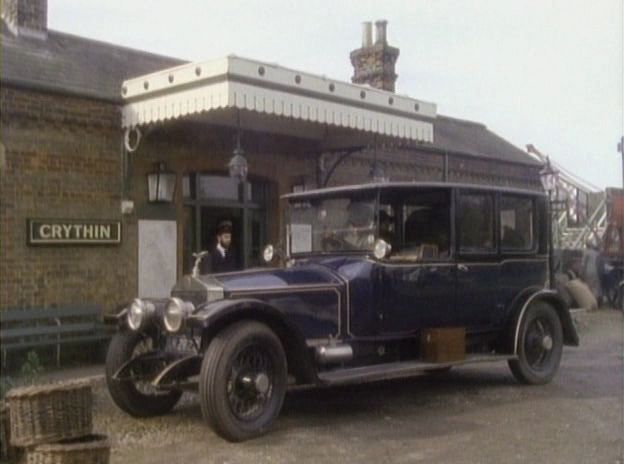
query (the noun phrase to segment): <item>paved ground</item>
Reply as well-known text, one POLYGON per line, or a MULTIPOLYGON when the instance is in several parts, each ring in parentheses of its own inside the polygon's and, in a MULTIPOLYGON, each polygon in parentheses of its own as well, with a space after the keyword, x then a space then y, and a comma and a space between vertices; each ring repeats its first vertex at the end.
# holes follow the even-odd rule
POLYGON ((445 375, 423 377, 358 386, 290 392, 274 429, 264 437, 241 444, 231 444, 219 438, 204 424, 195 397, 188 397, 168 416, 147 420, 139 420, 128 417, 114 407, 101 380, 95 383, 95 430, 109 434, 113 442, 112 463, 307 463, 343 462, 396 463, 624 463, 624 321, 621 312, 602 310, 578 316, 582 346, 576 349, 566 348, 560 372, 551 385, 536 387, 521 386, 515 382, 505 364, 494 364, 457 368, 445 375))

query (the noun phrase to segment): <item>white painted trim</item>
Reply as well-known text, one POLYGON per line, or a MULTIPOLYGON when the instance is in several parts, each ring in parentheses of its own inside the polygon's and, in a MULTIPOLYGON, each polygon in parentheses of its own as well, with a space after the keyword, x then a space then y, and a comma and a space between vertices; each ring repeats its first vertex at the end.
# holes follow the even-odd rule
POLYGON ((288 69, 276 65, 230 56, 224 59, 182 65, 125 81, 122 86, 122 96, 126 103, 122 110, 122 127, 127 128, 228 108, 234 108, 281 117, 379 134, 387 136, 429 143, 433 142, 433 120, 438 112, 435 104, 369 87, 332 80, 325 77, 288 69))

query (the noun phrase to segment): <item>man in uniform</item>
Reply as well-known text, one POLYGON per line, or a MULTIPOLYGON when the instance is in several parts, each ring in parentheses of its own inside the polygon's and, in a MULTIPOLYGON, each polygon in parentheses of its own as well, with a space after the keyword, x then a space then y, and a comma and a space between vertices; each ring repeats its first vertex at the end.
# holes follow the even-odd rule
POLYGON ((210 272, 215 273, 236 271, 238 268, 238 262, 235 250, 232 246, 232 222, 228 220, 220 222, 217 227, 216 244, 214 248, 210 252, 210 272))

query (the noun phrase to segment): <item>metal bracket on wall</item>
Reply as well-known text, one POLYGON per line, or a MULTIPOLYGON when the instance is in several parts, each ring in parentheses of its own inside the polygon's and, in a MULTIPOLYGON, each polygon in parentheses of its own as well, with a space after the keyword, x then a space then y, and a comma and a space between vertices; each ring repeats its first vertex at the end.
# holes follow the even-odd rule
POLYGON ((317 160, 317 185, 320 187, 326 187, 333 174, 338 166, 354 153, 365 151, 366 147, 365 145, 360 146, 350 147, 333 151, 324 151, 319 154, 317 160), (328 158, 334 155, 337 155, 337 159, 328 168, 328 158))
POLYGON ((138 127, 134 127, 130 128, 126 128, 124 134, 124 146, 127 152, 131 153, 137 150, 141 142, 142 134, 138 127))

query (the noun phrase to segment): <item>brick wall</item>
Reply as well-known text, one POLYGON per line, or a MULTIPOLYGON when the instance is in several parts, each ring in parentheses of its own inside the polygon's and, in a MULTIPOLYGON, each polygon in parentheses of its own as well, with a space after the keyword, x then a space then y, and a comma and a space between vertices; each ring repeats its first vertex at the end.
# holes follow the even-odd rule
MULTIPOLYGON (((231 130, 202 124, 196 126, 187 122, 163 127, 148 133, 144 138, 138 150, 132 154, 132 179, 129 192, 135 203, 135 217, 140 216, 140 212, 147 201, 146 174, 154 169, 155 162, 164 161, 168 169, 175 172, 177 180, 175 200, 178 231, 178 276, 182 273, 184 199, 182 195, 182 177, 186 174, 196 172, 212 173, 218 175, 228 175, 227 165, 232 155, 234 134, 231 130)), ((302 178, 311 179, 315 173, 316 159, 311 157, 302 142, 286 137, 268 136, 260 134, 246 133, 243 137, 243 147, 249 166, 249 177, 271 183, 272 198, 267 207, 268 218, 268 240, 273 243, 277 243, 283 230, 279 196, 291 192, 294 184, 301 183, 302 178)), ((155 206, 149 211, 153 215, 154 209, 159 208, 165 213, 165 206, 155 206)))
POLYGON ((350 56, 351 62, 354 68, 354 74, 352 78, 352 82, 358 84, 367 84, 375 88, 386 90, 393 92, 395 91, 395 84, 398 76, 395 72, 395 66, 399 53, 399 49, 383 44, 377 44, 367 48, 355 49, 350 56))
MULTIPOLYGON (((536 190, 541 190, 541 184, 539 178, 539 167, 534 167, 474 158, 474 157, 449 155, 448 166, 448 181, 452 182, 502 186, 536 190)), ((444 182, 445 168, 444 154, 424 151, 398 149, 390 151, 384 151, 378 150, 377 157, 387 177, 392 181, 421 181, 444 182)), ((369 152, 354 154, 341 164, 335 171, 328 185, 333 186, 368 181, 374 155, 369 152)))
POLYGON ((136 234, 132 223, 122 222, 122 244, 117 246, 27 246, 26 218, 91 219, 121 220, 120 207, 122 182, 120 149, 121 140, 119 107, 114 104, 64 96, 47 94, 4 86, 0 92, 2 141, 5 148, 5 165, 0 173, 0 308, 24 308, 83 303, 99 303, 110 309, 134 295, 136 284, 136 234))

